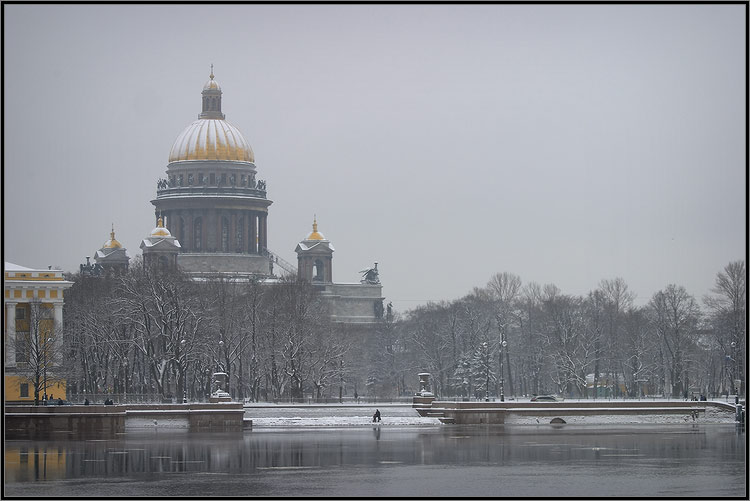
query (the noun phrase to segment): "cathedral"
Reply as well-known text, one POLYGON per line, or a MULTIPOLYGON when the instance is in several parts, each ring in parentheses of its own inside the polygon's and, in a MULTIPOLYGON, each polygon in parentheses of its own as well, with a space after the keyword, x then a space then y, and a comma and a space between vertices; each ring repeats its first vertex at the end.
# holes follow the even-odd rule
MULTIPOLYGON (((268 241, 268 214, 272 201, 268 199, 266 181, 259 179, 253 151, 239 129, 227 121, 222 110, 222 90, 214 75, 212 66, 210 75, 201 92, 201 111, 196 119, 178 135, 170 150, 165 176, 156 182, 156 198, 150 201, 155 208, 156 226, 141 243, 144 262, 166 267, 176 267, 194 277, 224 274, 240 279, 257 278, 270 283, 278 278, 277 274, 288 274, 310 282, 329 305, 333 320, 340 323, 363 325, 376 323, 383 318, 383 300, 377 265, 362 271, 364 275, 360 282, 350 284, 334 283, 332 268, 334 247, 317 229, 317 219, 313 220, 313 230, 295 249, 298 259, 297 268, 269 250, 268 241)), ((81 272, 95 275, 126 270, 129 258, 124 247, 114 238, 114 226, 109 239, 96 253, 94 266, 89 261, 81 266, 81 272)))
POLYGON ((240 131, 226 120, 222 108, 222 91, 212 72, 202 91, 202 109, 197 119, 180 133, 171 148, 165 178, 158 181, 156 198, 150 202, 155 206, 157 218, 162 217, 164 226, 181 244, 177 262, 181 269, 190 274, 197 275, 208 273, 227 272, 247 275, 264 276, 272 274, 267 241, 267 227, 268 209, 272 202, 268 199, 265 181, 256 179, 257 173, 253 151, 240 131))

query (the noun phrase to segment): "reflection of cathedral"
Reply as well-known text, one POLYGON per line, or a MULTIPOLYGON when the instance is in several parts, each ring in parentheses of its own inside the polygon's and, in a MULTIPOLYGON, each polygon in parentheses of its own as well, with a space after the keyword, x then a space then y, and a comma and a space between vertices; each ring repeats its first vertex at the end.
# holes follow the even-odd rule
POLYGON ((225 120, 221 107, 222 92, 212 72, 202 91, 202 113, 176 139, 171 149, 165 178, 157 182, 157 198, 151 202, 156 208, 156 217, 162 217, 166 228, 180 243, 181 249, 177 264, 185 271, 192 274, 223 272, 267 276, 271 274, 267 245, 267 224, 268 208, 272 202, 266 198, 266 181, 256 180, 256 169, 253 151, 238 129, 225 120))
MULTIPOLYGON (((268 207, 273 203, 266 198, 266 182, 257 179, 253 151, 238 129, 226 121, 221 106, 222 91, 212 72, 202 91, 202 110, 197 119, 179 134, 171 149, 165 177, 157 182, 157 197, 150 202, 156 207, 156 226, 141 244, 145 263, 170 268, 175 265, 192 276, 197 276, 220 273, 242 278, 254 277, 272 281, 282 271, 312 283, 330 306, 334 321, 350 324, 365 324, 377 322, 383 317, 383 297, 377 267, 363 271, 366 275, 360 283, 342 284, 333 283, 332 262, 334 248, 317 229, 317 221, 313 221, 313 232, 297 245, 298 269, 269 251, 267 237, 268 207)), ((97 253, 97 265, 127 267, 127 256, 121 244, 115 240, 113 229, 110 240, 97 253)), ((87 263, 80 269, 94 275, 99 269, 87 263)))

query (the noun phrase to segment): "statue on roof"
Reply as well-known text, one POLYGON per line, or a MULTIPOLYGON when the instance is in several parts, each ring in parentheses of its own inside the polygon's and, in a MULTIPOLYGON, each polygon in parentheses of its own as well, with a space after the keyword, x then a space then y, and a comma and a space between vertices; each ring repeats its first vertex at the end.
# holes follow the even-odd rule
POLYGON ((375 285, 380 284, 379 275, 377 267, 377 262, 374 263, 374 268, 370 268, 359 271, 364 275, 359 283, 366 284, 371 284, 375 285))

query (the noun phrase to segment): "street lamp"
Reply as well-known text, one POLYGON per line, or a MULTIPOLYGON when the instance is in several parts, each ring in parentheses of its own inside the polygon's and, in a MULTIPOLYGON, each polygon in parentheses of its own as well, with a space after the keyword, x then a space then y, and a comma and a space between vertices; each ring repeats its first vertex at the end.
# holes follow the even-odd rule
POLYGON ((340 361, 340 376, 339 397, 339 403, 343 403, 343 368, 344 364, 343 359, 343 357, 340 361))
POLYGON ((739 364, 737 352, 737 343, 733 341, 730 345, 732 349, 733 357, 732 359, 734 367, 732 376, 733 378, 733 383, 735 386, 735 394, 739 397, 741 389, 741 384, 742 382, 739 364))
POLYGON ((126 403, 127 397, 127 391, 128 371, 128 367, 127 358, 125 358, 123 364, 124 368, 124 372, 123 397, 123 403, 126 403))
POLYGON ((486 379, 485 400, 487 402, 489 402, 489 391, 490 379, 489 362, 490 364, 489 357, 489 353, 486 342, 482 342, 482 347, 484 352, 483 357, 486 360, 487 366, 485 369, 486 371, 486 379))
POLYGON ((503 363, 502 356, 503 348, 507 347, 507 342, 503 339, 500 344, 499 354, 499 358, 500 364, 499 362, 500 376, 500 401, 504 403, 504 384, 503 363))
POLYGON ((182 356, 183 364, 182 362, 183 378, 183 403, 187 403, 186 384, 186 357, 185 350, 186 340, 182 339, 180 343, 182 350, 182 356))

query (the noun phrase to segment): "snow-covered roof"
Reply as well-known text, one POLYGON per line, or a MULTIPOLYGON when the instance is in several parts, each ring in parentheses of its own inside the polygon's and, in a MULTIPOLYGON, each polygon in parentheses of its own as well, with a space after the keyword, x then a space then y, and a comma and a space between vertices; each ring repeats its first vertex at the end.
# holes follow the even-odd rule
POLYGON ((33 269, 24 267, 13 263, 8 262, 4 262, 4 270, 7 271, 39 271, 33 269))
POLYGON ((307 251, 315 248, 319 246, 323 246, 333 251, 335 250, 333 246, 330 242, 326 241, 315 241, 311 244, 313 241, 309 241, 309 240, 298 243, 298 249, 303 251, 307 251))
POLYGON ((169 236, 171 237, 151 237, 144 239, 141 243, 140 248, 142 249, 147 248, 152 249, 156 249, 160 247, 164 247, 168 248, 171 247, 182 248, 179 242, 176 238, 169 236))

